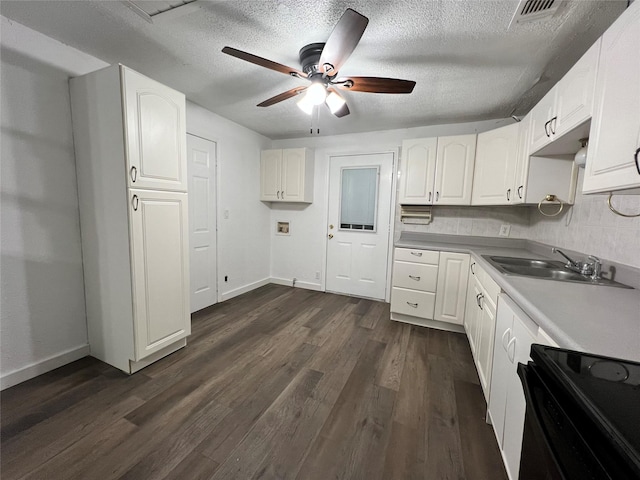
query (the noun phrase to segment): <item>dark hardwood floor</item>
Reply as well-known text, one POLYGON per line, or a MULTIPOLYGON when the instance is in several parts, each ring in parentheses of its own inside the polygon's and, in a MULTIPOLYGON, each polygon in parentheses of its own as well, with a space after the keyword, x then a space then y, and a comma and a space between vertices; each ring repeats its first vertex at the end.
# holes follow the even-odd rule
POLYGON ((277 479, 506 479, 492 428, 484 422, 485 403, 465 336, 389 321, 389 304, 274 285, 270 285, 197 313, 193 320, 193 333, 185 348, 130 377, 94 359, 86 358, 1 392, 1 475, 3 479, 277 479))

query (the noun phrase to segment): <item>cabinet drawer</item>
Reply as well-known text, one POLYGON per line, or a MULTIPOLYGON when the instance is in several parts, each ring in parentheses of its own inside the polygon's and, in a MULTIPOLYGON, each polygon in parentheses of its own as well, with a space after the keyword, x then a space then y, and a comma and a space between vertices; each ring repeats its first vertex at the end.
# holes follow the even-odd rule
POLYGON ((437 265, 439 261, 439 256, 440 252, 436 251, 416 249, 396 248, 395 251, 395 260, 427 264, 437 265))
POLYGON ((429 292, 435 292, 437 283, 438 269, 438 265, 412 263, 400 261, 395 261, 393 272, 393 286, 406 288, 429 292))
POLYGON ((429 319, 433 319, 435 300, 435 293, 417 291, 395 287, 392 289, 391 304, 391 312, 414 316, 429 319))

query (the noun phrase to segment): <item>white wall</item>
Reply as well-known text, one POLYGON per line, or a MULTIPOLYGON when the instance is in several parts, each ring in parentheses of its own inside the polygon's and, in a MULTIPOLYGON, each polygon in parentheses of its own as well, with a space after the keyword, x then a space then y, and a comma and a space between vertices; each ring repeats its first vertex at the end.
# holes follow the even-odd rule
POLYGON ((267 283, 270 275, 269 270, 270 242, 269 228, 270 212, 268 207, 260 201, 260 151, 271 147, 271 140, 248 129, 221 117, 195 104, 187 102, 187 132, 194 134, 213 141, 217 143, 218 183, 217 203, 218 233, 218 279, 219 299, 224 300, 267 283), (225 218, 224 211, 229 211, 229 218, 225 218), (224 281, 224 276, 228 276, 228 282, 224 281))
POLYGON ((271 208, 271 277, 277 281, 288 284, 294 277, 298 281, 297 285, 309 288, 320 289, 324 288, 324 282, 327 224, 329 156, 356 153, 375 153, 399 150, 403 139, 441 136, 483 132, 513 122, 509 119, 459 124, 444 125, 333 136, 324 136, 277 140, 273 141, 273 148, 309 147, 315 149, 314 200, 311 205, 273 204, 271 208), (291 236, 282 236, 274 234, 276 221, 291 221, 291 236), (321 272, 321 280, 315 278, 316 272, 321 272))
POLYGON ((1 24, 1 159, 0 286, 1 384, 4 388, 88 354, 76 177, 68 84, 69 76, 81 75, 107 64, 0 16, 1 24))
MULTIPOLYGON (((581 191, 584 169, 580 169, 577 192, 574 206, 557 217, 544 217, 534 208, 532 209, 530 226, 525 234, 527 238, 563 248, 597 256, 604 259, 640 268, 640 217, 627 218, 616 215, 608 209, 607 195, 582 195, 581 191)), ((631 214, 640 213, 640 195, 614 195, 612 203, 620 212, 631 214)))

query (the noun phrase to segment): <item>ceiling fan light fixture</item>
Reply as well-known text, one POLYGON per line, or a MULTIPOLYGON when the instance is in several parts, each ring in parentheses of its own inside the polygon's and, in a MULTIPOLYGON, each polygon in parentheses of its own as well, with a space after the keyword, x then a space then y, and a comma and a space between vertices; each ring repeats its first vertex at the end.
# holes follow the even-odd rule
POLYGON ((310 116, 313 112, 313 109, 315 105, 309 100, 308 95, 305 94, 296 102, 298 107, 305 113, 310 116))
POLYGON ((345 99, 335 92, 331 92, 326 98, 326 103, 330 110, 333 115, 340 110, 346 103, 345 99))
POLYGON ((325 100, 327 96, 327 92, 325 86, 321 83, 317 82, 313 82, 308 88, 305 96, 308 100, 308 101, 314 105, 318 105, 322 104, 325 100))

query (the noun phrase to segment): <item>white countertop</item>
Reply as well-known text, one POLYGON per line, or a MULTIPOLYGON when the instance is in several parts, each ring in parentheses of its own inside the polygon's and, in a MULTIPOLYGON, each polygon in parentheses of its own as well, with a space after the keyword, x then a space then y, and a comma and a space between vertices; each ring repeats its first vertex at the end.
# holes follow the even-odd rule
MULTIPOLYGON (((640 362, 640 290, 573 283, 502 274, 481 256, 494 255, 533 258, 548 258, 527 248, 527 242, 522 240, 504 241, 504 246, 483 246, 481 237, 469 238, 469 244, 447 241, 438 241, 438 236, 412 234, 408 236, 403 235, 397 243, 397 247, 469 253, 478 264, 495 280, 505 293, 515 301, 560 347, 640 362)), ((488 243, 499 243, 488 238, 488 243)))

